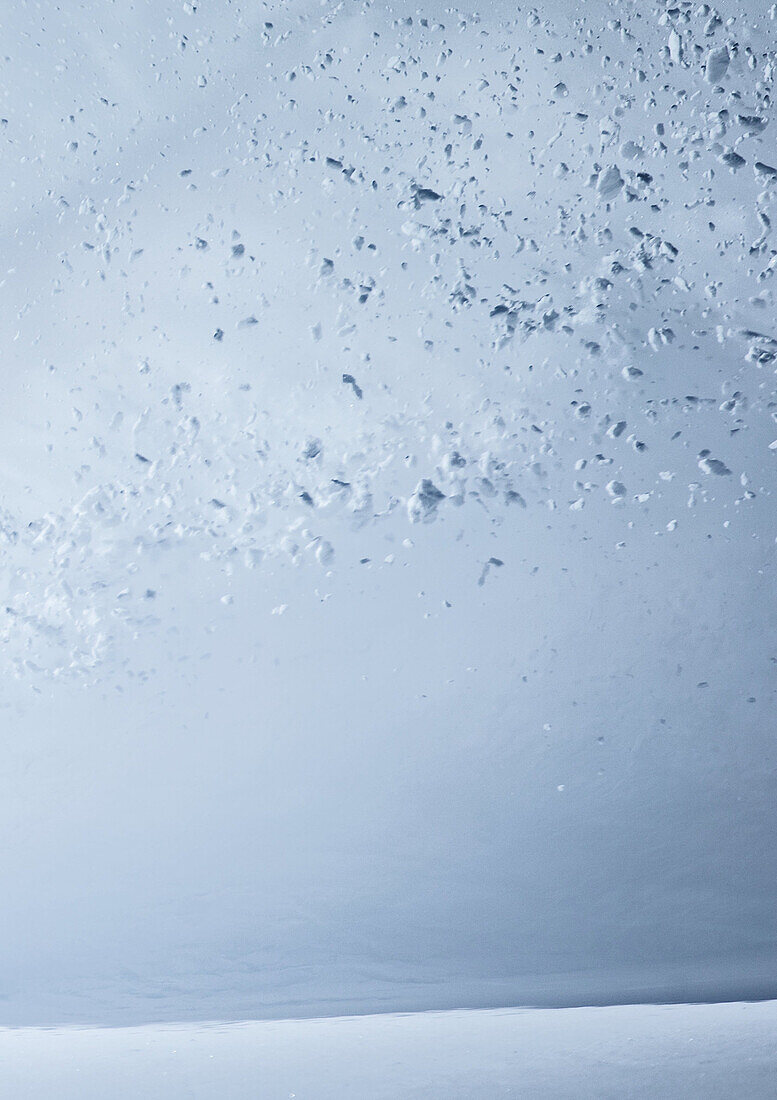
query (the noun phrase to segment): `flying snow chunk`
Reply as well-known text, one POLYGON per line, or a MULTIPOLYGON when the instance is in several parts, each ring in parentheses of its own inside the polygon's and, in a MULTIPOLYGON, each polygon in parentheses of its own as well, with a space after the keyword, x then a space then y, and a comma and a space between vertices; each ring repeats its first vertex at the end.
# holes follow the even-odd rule
POLYGON ((757 176, 761 176, 772 181, 777 180, 777 168, 769 165, 761 161, 756 161, 754 165, 754 170, 757 176))
POLYGON ((325 566, 331 564, 334 558, 334 550, 330 542, 323 539, 318 545, 315 551, 315 557, 320 564, 325 566))
POLYGON ((679 64, 682 60, 682 42, 680 37, 675 30, 672 30, 669 39, 668 47, 671 60, 676 64, 679 64))
POLYGON ((625 485, 617 480, 612 480, 606 486, 606 490, 607 492, 614 502, 622 501, 625 497, 627 491, 625 485))
POLYGON ((617 166, 610 166, 602 171, 599 176, 596 189, 598 194, 604 199, 609 199, 617 195, 623 186, 624 181, 617 166))
POLYGON ((720 476, 726 476, 731 475, 732 471, 721 460, 708 457, 709 452, 703 452, 698 463, 699 468, 706 474, 714 474, 720 476))
POLYGON ((413 495, 409 498, 407 506, 408 516, 411 523, 430 522, 434 520, 439 505, 446 496, 433 483, 430 479, 421 479, 413 495))
POLYGON ((739 154, 732 150, 728 150, 717 158, 720 162, 725 164, 735 172, 746 164, 746 160, 739 154))
POLYGON ((724 46, 712 49, 707 56, 705 68, 705 81, 714 85, 719 83, 725 77, 730 61, 730 57, 727 46, 724 46))

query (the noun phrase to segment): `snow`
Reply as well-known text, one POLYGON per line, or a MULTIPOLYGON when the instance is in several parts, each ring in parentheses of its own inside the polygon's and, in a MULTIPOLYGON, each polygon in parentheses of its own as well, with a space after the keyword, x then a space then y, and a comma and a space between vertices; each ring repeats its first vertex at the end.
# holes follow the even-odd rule
POLYGON ((705 79, 708 83, 715 84, 719 84, 726 74, 729 66, 730 59, 727 46, 724 45, 711 50, 707 56, 705 68, 705 79))
POLYGON ((640 1005, 589 1009, 468 1011, 193 1025, 172 1024, 121 1029, 0 1030, 0 1061, 4 1067, 0 1095, 9 1100, 137 1100, 257 1100, 338 1100, 349 1096, 374 1100, 468 1100, 509 1097, 531 1100, 650 1100, 682 1096, 692 1100, 728 1100, 735 1095, 760 1100, 773 1096, 777 1064, 777 1002, 663 1006, 640 1005))
POLYGON ((769 4, 594 0, 450 7, 348 0, 74 2, 5 6, 0 144, 6 182, 0 193, 3 395, 0 405, 0 672, 1 1024, 98 1026, 507 1005, 754 999, 777 991, 775 512, 777 181, 773 139, 777 19, 769 4))

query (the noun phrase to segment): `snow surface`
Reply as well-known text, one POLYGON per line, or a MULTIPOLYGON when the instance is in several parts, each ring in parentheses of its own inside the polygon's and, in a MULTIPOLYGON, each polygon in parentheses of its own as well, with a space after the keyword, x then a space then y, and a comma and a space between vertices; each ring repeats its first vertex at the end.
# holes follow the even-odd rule
POLYGON ((341 1100, 344 1096, 374 1100, 477 1100, 501 1096, 534 1100, 668 1100, 682 1096, 691 1100, 765 1099, 773 1096, 777 1070, 777 1002, 670 1006, 628 1006, 588 1009, 474 1011, 217 1024, 148 1026, 125 1029, 0 1030, 1 1096, 10 1100, 137 1100, 341 1100))
POLYGON ((777 713, 775 200, 774 99, 777 19, 770 4, 592 0, 454 7, 344 0, 239 3, 226 0, 71 0, 66 4, 5 4, 2 16, 2 350, 0 550, 0 851, 0 1024, 111 1024, 508 1005, 759 998, 777 992, 777 713))

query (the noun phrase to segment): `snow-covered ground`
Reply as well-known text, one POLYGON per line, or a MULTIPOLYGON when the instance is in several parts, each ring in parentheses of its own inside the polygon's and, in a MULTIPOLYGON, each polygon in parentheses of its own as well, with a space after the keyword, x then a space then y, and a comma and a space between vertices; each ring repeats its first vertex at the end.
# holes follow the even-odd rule
POLYGON ((242 1100, 481 1100, 510 1097, 525 1100, 735 1100, 768 1100, 775 1095, 777 1076, 777 1002, 670 1006, 627 1006, 587 1009, 468 1011, 218 1024, 149 1026, 123 1029, 68 1029, 0 1031, 0 1096, 5 1100, 242 1100))

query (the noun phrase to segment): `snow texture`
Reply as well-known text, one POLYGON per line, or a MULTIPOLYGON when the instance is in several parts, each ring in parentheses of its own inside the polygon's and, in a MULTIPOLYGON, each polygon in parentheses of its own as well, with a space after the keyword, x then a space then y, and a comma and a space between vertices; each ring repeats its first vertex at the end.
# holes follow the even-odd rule
POLYGON ((11 1100, 105 1100, 222 1100, 336 1100, 348 1096, 381 1100, 466 1100, 509 1097, 525 1100, 628 1100, 685 1097, 689 1100, 766 1100, 775 1094, 777 1002, 671 1006, 624 1006, 616 1008, 429 1013, 253 1023, 151 1026, 108 1030, 71 1029, 0 1031, 0 1055, 4 1069, 0 1095, 11 1100))

